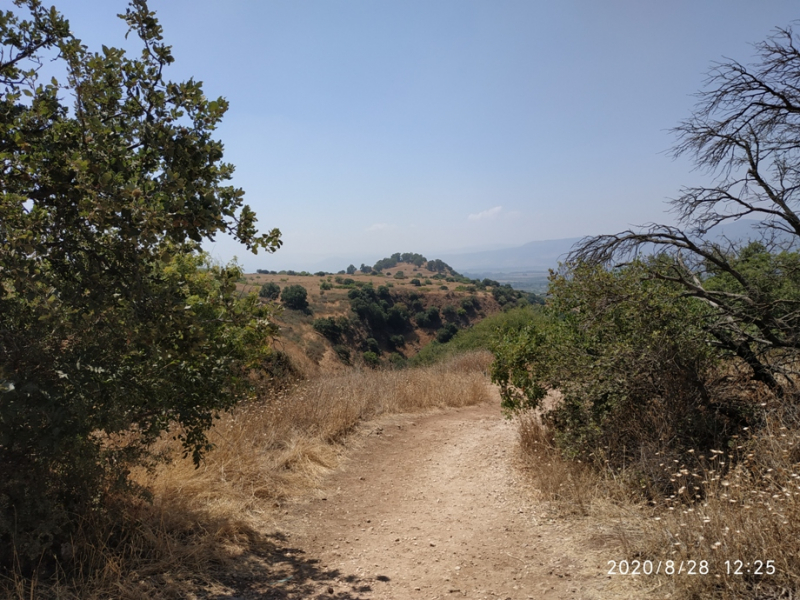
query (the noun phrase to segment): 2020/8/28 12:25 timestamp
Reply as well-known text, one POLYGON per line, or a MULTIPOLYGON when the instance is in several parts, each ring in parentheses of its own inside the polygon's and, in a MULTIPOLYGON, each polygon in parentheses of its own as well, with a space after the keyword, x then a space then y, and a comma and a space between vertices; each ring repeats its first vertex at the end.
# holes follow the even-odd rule
MULTIPOLYGON (((707 575, 712 574, 719 575, 707 560, 665 561, 641 560, 608 560, 610 567, 607 575, 652 575, 662 574, 670 576, 677 575, 707 575)), ((725 567, 724 573, 728 575, 746 575, 767 576, 776 574, 775 560, 755 560, 751 562, 747 562, 740 560, 727 560, 723 563, 725 567)))

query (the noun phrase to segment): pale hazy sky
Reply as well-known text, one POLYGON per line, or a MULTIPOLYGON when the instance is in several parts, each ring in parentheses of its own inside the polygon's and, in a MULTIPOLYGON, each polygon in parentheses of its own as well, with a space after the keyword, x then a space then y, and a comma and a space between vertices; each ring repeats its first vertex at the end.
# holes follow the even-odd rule
MULTIPOLYGON (((668 130, 688 115, 711 62, 727 56, 748 64, 754 56, 751 44, 800 17, 796 1, 702 0, 561 0, 541 1, 401 0, 150 0, 177 58, 167 77, 201 79, 208 97, 225 96, 232 105, 217 135, 225 143, 225 159, 237 166, 234 184, 243 187, 263 229, 280 227, 286 245, 276 255, 255 257, 226 239, 207 246, 220 260, 237 256, 247 270, 299 268, 327 255, 369 263, 394 252, 420 252, 430 257, 463 249, 518 245, 535 240, 608 233, 649 221, 671 221, 664 202, 684 185, 701 181, 688 160, 673 161, 666 153, 674 141, 668 130)), ((121 0, 57 0, 57 5, 89 48, 123 44, 125 25, 114 16, 127 5, 121 0)))

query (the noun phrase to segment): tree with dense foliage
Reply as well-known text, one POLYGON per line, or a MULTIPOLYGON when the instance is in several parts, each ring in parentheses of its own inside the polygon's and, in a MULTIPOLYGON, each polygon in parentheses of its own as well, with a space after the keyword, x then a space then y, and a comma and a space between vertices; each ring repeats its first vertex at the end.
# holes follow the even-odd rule
POLYGON ((449 323, 438 331, 436 337, 436 341, 443 344, 448 342, 456 335, 458 331, 458 326, 454 323, 449 323))
POLYGON ((308 311, 309 307, 307 299, 308 294, 306 288, 298 284, 285 286, 280 297, 285 307, 293 310, 308 311))
POLYGON ((757 46, 758 61, 751 69, 731 60, 714 66, 694 114, 675 130, 679 139, 675 155, 689 154, 714 177, 708 186, 684 189, 673 205, 680 217, 680 227, 661 225, 583 240, 551 280, 547 303, 526 329, 501 334, 494 347, 493 380, 500 385, 504 406, 510 409, 536 407, 548 390, 559 389, 564 399, 544 417, 563 453, 604 466, 644 475, 640 483, 664 492, 683 484, 667 477, 658 463, 699 461, 713 448, 732 448, 770 420, 764 399, 784 399, 769 405, 796 423, 797 380, 800 348, 800 254, 795 250, 800 237, 800 55, 791 30, 783 30, 757 46), (744 218, 757 218, 752 240, 730 240, 715 234, 715 226, 744 218))
POLYGON ((54 9, 46 9, 36 0, 16 0, 17 11, 0 15, 0 272, 0 562, 30 565, 73 536, 77 517, 100 507, 105 496, 125 487, 130 466, 147 459, 150 445, 175 422, 186 452, 198 462, 209 444, 205 434, 215 415, 249 393, 247 372, 269 353, 268 340, 275 331, 255 295, 243 297, 235 290, 240 269, 213 265, 198 251, 200 242, 228 233, 252 250, 274 251, 281 245, 278 229, 259 236, 253 211, 243 203, 243 191, 228 184, 234 168, 222 161, 222 144, 212 134, 227 108, 226 100, 206 98, 198 81, 172 82, 164 77, 173 55, 162 39, 162 30, 144 0, 133 0, 123 18, 142 49, 133 57, 112 46, 93 53, 72 35, 67 21, 54 9), (44 60, 56 76, 45 82, 38 78, 44 60))
POLYGON ((275 300, 279 297, 281 289, 279 285, 273 282, 268 282, 263 284, 259 291, 259 296, 271 300, 275 300))
POLYGON ((312 325, 315 330, 330 341, 335 344, 339 343, 341 337, 343 332, 342 328, 332 316, 327 318, 323 318, 315 319, 312 325))
POLYGON ((362 355, 365 365, 371 368, 376 368, 380 366, 380 359, 377 353, 370 351, 365 351, 362 355))
POLYGON ((559 389, 564 399, 546 418, 553 424, 559 445, 567 454, 585 459, 602 458, 615 467, 634 464, 641 455, 657 456, 683 448, 707 449, 719 447, 748 423, 750 411, 722 382, 714 368, 722 358, 720 351, 706 342, 705 325, 710 310, 697 299, 687 297, 676 283, 646 278, 655 261, 647 261, 612 270, 586 265, 567 267, 551 276, 550 301, 544 310, 538 308, 526 327, 500 333, 493 346, 492 380, 499 385, 504 408, 511 410, 538 407, 548 390, 559 389))
POLYGON ((351 275, 355 274, 355 273, 357 269, 356 268, 353 264, 350 264, 346 269, 346 274, 351 275))
POLYGON ((643 250, 653 249, 664 258, 654 264, 649 276, 676 283, 687 294, 704 302, 710 311, 706 327, 715 344, 749 365, 753 379, 764 383, 778 393, 797 375, 797 356, 800 349, 800 297, 785 282, 798 280, 797 259, 792 250, 800 239, 800 213, 796 210, 800 196, 800 52, 791 29, 781 29, 772 37, 756 46, 758 61, 749 68, 733 60, 714 65, 693 115, 674 129, 679 141, 674 150, 675 156, 692 155, 698 167, 715 176, 711 185, 685 188, 672 205, 680 218, 681 227, 654 225, 642 231, 629 231, 585 240, 570 258, 605 264, 623 262, 643 250), (758 219, 753 233, 759 236, 757 247, 713 237, 715 226, 741 218, 758 219))

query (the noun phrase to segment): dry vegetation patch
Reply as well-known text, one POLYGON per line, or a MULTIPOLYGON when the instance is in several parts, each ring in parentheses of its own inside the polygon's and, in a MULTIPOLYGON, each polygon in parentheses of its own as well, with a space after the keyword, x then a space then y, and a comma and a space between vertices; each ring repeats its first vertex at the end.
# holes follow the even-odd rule
POLYGON ((649 497, 636 491, 636 470, 614 472, 562 457, 553 442, 552 433, 533 410, 518 416, 520 447, 532 480, 556 514, 573 517, 588 517, 599 537, 614 537, 626 555, 608 558, 626 559, 631 570, 635 560, 643 566, 648 560, 654 571, 661 564, 661 575, 639 575, 642 592, 650 597, 707 598, 794 598, 800 581, 800 433, 794 411, 784 408, 765 412, 765 426, 748 439, 699 457, 689 448, 683 460, 671 456, 660 463, 666 477, 678 485, 674 495, 649 497), (672 565, 676 574, 664 574, 668 564, 672 565), (697 576, 684 574, 692 568, 697 576))
POLYGON ((464 355, 435 366, 397 371, 351 370, 343 374, 309 380, 222 415, 209 434, 215 446, 197 470, 189 459, 180 458, 178 445, 166 438, 160 450, 173 453, 175 459, 151 472, 136 472, 133 479, 152 494, 152 501, 122 502, 94 522, 86 521, 83 534, 64 554, 69 556, 70 575, 43 573, 33 580, 7 576, 0 593, 12 598, 149 598, 201 598, 231 592, 237 580, 277 578, 290 562, 294 569, 313 569, 312 565, 287 556, 286 542, 272 533, 273 517, 288 499, 310 493, 322 475, 336 467, 358 425, 381 415, 471 405, 488 400, 486 373, 491 356, 485 352, 464 355))

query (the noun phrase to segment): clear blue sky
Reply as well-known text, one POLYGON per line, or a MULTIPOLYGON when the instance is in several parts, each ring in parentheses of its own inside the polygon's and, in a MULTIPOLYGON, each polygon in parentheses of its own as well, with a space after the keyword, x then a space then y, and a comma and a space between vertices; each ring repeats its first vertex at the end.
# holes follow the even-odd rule
MULTIPOLYGON (((751 44, 800 17, 800 5, 792 1, 716 0, 712 1, 578 0, 525 1, 415 0, 150 0, 177 59, 167 76, 202 80, 208 97, 225 96, 232 105, 218 133, 226 148, 226 160, 237 166, 234 184, 243 187, 263 229, 278 227, 284 232, 284 248, 274 255, 252 254, 223 238, 207 248, 223 261, 237 255, 246 269, 302 268, 328 255, 370 263, 395 251, 421 252, 430 257, 459 250, 518 245, 531 241, 614 232, 636 223, 671 220, 665 201, 683 186, 702 180, 687 160, 673 161, 666 153, 674 141, 668 130, 688 115, 711 62, 726 56, 747 63, 754 57, 751 44)), ((124 24, 113 16, 126 8, 123 0, 53 0, 88 46, 123 45, 124 24)))

